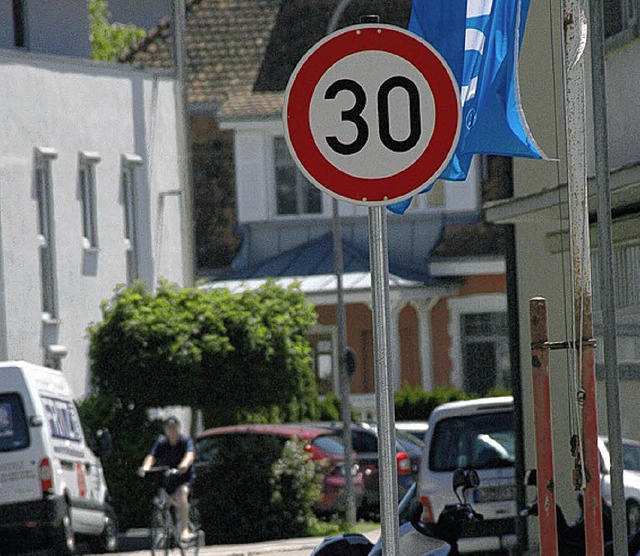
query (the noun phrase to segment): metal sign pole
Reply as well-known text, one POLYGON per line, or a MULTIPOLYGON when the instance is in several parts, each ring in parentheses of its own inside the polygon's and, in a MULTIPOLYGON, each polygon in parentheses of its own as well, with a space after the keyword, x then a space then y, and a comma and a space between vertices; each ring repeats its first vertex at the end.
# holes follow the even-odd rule
POLYGON ((387 215, 383 206, 371 206, 369 210, 369 238, 370 260, 372 283, 374 367, 376 402, 378 421, 378 447, 380 466, 380 498, 382 553, 386 556, 394 556, 399 554, 399 529, 397 472, 396 467, 394 398, 389 349, 390 340, 389 319, 389 278, 387 244, 387 215))

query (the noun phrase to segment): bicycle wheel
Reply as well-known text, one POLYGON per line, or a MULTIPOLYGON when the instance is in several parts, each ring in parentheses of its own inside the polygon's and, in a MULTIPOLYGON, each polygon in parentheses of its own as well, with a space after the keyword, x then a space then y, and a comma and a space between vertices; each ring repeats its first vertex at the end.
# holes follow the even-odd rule
POLYGON ((151 554, 155 556, 165 552, 165 550, 169 547, 171 539, 171 533, 170 533, 172 525, 170 515, 166 513, 160 508, 154 508, 151 515, 149 527, 149 539, 151 554))

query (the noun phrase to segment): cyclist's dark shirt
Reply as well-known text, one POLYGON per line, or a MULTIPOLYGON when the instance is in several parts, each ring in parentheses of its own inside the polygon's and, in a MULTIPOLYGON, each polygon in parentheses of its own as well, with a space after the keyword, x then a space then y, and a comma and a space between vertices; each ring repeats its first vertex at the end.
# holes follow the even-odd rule
MULTIPOLYGON (((192 438, 184 434, 180 434, 177 444, 172 446, 169 442, 167 436, 163 435, 159 436, 151 449, 150 453, 155 459, 157 464, 167 466, 171 468, 177 468, 187 452, 195 452, 194 444, 192 438)), ((183 474, 176 477, 176 486, 185 483, 189 483, 192 487, 195 480, 195 468, 192 463, 187 471, 183 474)))

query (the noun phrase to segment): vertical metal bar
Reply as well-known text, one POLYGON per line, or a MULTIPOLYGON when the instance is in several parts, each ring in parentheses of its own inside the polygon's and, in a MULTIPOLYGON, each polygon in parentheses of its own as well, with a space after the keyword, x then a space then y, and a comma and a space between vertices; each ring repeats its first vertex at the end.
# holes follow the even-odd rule
POLYGON ((549 367, 548 330, 547 305, 546 299, 538 297, 530 299, 530 327, 533 383, 537 484, 538 509, 540 528, 540 556, 557 556, 557 525, 556 518, 554 466, 552 444, 552 434, 549 367))
POLYGON ((389 321, 389 277, 387 243, 387 215, 383 206, 374 206, 369 208, 369 242, 372 283, 373 318, 374 373, 376 384, 376 405, 378 420, 378 443, 380 467, 381 528, 382 552, 385 556, 395 556, 399 554, 399 529, 397 471, 396 467, 394 398, 389 351, 390 338, 389 321))
MULTIPOLYGON (((345 363, 346 343, 346 321, 343 285, 343 257, 342 230, 338 199, 332 198, 332 220, 334 259, 334 269, 336 277, 336 306, 338 366, 339 376, 339 389, 341 404, 341 417, 343 428, 343 442, 345 450, 345 458, 348 463, 352 460, 353 455, 351 425, 350 382, 345 363)), ((356 507, 352 473, 345 473, 345 496, 346 500, 345 517, 348 524, 352 526, 356 524, 356 507)), ((328 35, 336 31, 341 16, 352 0, 340 0, 333 12, 325 33, 328 35)), ((349 465, 344 468, 349 469, 349 465)))
POLYGON ((182 212, 181 216, 182 224, 182 231, 181 235, 184 265, 183 272, 184 286, 193 286, 195 282, 194 278, 195 270, 195 258, 193 212, 193 200, 191 130, 188 105, 188 76, 186 64, 187 59, 186 44, 186 11, 185 0, 173 0, 172 6, 173 24, 173 55, 177 89, 176 94, 178 149, 178 159, 180 166, 182 185, 181 190, 182 212))
POLYGON ((579 361, 582 374, 582 390, 580 394, 582 430, 581 449, 584 484, 584 506, 586 551, 589 556, 603 555, 602 513, 599 474, 598 436, 595 379, 595 365, 593 349, 584 345, 583 341, 591 340, 593 334, 591 276, 586 165, 586 122, 584 52, 587 40, 587 23, 581 0, 563 0, 564 31, 564 64, 569 210, 575 319, 575 336, 579 341, 579 361))
MULTIPOLYGON (((343 426, 343 440, 346 462, 351 462, 353 458, 353 449, 352 444, 350 394, 349 390, 350 382, 345 363, 346 343, 346 319, 343 286, 343 257, 341 220, 339 214, 337 199, 333 199, 333 241, 336 282, 337 306, 336 305, 338 363, 341 407, 341 418, 343 426)), ((353 477, 349 471, 351 466, 345 464, 345 517, 348 524, 352 526, 356 524, 356 510, 353 477)))
POLYGON ((591 50, 593 109, 594 117, 594 133, 598 226, 600 274, 600 298, 603 327, 605 379, 606 390, 609 449, 611 464, 610 468, 613 528, 614 554, 624 554, 627 550, 627 536, 626 509, 623 479, 623 465, 617 346, 614 271, 609 168, 605 64, 603 0, 591 0, 591 34, 590 38, 591 50))

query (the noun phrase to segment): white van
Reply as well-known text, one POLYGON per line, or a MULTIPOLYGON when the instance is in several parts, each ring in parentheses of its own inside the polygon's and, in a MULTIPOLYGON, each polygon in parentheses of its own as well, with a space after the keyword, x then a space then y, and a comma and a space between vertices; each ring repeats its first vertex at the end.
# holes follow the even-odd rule
POLYGON ((93 551, 116 551, 117 533, 115 517, 108 503, 108 495, 100 459, 111 446, 108 431, 95 439, 86 439, 70 390, 62 372, 21 361, 0 363, 0 548, 12 542, 35 541, 53 549, 56 554, 74 553, 77 537, 86 537, 93 551), (95 447, 90 449, 87 440, 95 447))
POLYGON ((516 543, 515 528, 516 505, 515 496, 515 431, 513 417, 513 398, 508 396, 446 403, 436 407, 430 416, 418 484, 418 495, 423 506, 423 521, 436 521, 445 506, 453 502, 451 488, 453 472, 458 468, 475 469, 480 477, 480 486, 473 491, 472 503, 475 510, 484 516, 484 520, 464 525, 459 547, 460 553, 504 550, 514 547, 516 543))

